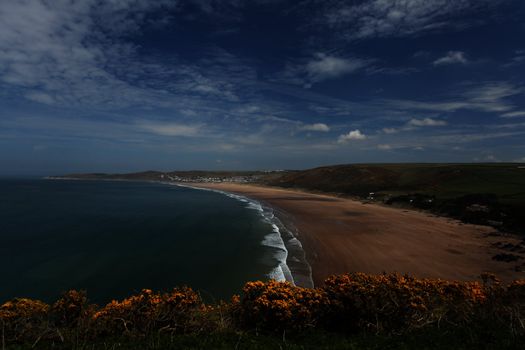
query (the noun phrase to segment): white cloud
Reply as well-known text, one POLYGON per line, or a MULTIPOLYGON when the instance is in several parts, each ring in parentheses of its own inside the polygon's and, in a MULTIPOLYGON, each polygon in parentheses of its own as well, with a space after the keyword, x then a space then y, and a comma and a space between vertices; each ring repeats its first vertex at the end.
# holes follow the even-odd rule
POLYGON ((300 130, 309 131, 313 131, 326 132, 330 131, 330 130, 329 126, 323 123, 313 123, 315 124, 310 124, 302 125, 300 128, 300 130))
POLYGON ((465 57, 465 53, 461 51, 449 51, 446 55, 437 59, 432 63, 435 65, 440 65, 459 64, 467 64, 468 62, 467 58, 465 57))
POLYGON ((377 145, 377 147, 379 150, 391 150, 392 148, 392 146, 388 144, 381 144, 377 145))
POLYGON ((346 134, 340 135, 338 139, 338 143, 345 143, 352 140, 363 140, 367 138, 365 134, 361 133, 361 131, 357 129, 352 131, 351 131, 346 134))
POLYGON ((508 112, 501 115, 501 117, 506 118, 523 117, 525 117, 525 111, 516 111, 512 112, 508 112))
POLYGON ((175 123, 162 123, 155 122, 151 123, 141 123, 137 125, 144 130, 158 135, 165 136, 180 136, 189 137, 202 136, 201 133, 202 125, 187 125, 175 123))
POLYGON ((418 119, 412 118, 407 124, 407 126, 417 127, 430 126, 442 126, 447 125, 446 121, 429 118, 418 119))

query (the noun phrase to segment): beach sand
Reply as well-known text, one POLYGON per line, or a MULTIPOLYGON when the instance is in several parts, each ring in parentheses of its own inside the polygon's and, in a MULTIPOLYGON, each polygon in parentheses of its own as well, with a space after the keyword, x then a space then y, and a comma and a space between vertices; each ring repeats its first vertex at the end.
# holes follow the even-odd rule
MULTIPOLYGON (((261 186, 230 183, 198 183, 191 186, 221 190, 242 195, 265 203, 276 209, 276 213, 286 225, 294 226, 306 253, 306 257, 312 268, 312 275, 315 285, 321 285, 328 276, 348 272, 360 272, 376 274, 384 272, 394 272, 407 273, 414 276, 461 280, 476 280, 482 272, 495 273, 503 282, 525 277, 525 273, 519 271, 525 259, 512 262, 497 261, 493 259, 494 255, 509 252, 496 247, 497 242, 520 244, 521 240, 513 236, 501 234, 491 227, 467 224, 451 219, 413 210, 407 210, 331 196, 261 186)), ((513 252, 515 254, 525 258, 525 254, 513 252)))

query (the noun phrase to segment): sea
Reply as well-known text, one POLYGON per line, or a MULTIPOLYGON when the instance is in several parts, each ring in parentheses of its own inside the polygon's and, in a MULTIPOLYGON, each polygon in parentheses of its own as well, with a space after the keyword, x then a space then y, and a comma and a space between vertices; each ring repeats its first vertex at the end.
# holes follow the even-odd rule
POLYGON ((15 297, 26 297, 51 302, 70 289, 85 290, 91 302, 101 304, 127 297, 145 288, 160 291, 168 291, 177 286, 189 286, 198 291, 205 300, 212 301, 227 299, 240 292, 247 281, 273 279, 294 281, 286 262, 288 253, 282 238, 279 222, 270 209, 257 202, 240 196, 162 183, 122 181, 62 180, 40 179, 1 179, 0 185, 0 304, 15 297))

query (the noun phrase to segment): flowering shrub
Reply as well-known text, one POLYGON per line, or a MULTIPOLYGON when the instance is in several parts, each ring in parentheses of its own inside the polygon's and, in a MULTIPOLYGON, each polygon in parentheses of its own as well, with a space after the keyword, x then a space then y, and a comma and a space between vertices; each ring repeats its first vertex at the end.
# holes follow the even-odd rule
POLYGON ((48 326, 47 317, 49 306, 41 301, 22 298, 18 298, 7 302, 0 306, 0 326, 2 326, 2 337, 8 342, 16 342, 28 339, 35 339, 45 332, 48 326))
POLYGON ((483 292, 482 285, 476 282, 461 282, 426 279, 418 279, 397 274, 381 275, 368 275, 361 273, 355 273, 331 277, 325 281, 325 290, 329 299, 327 323, 329 327, 337 328, 343 326, 345 331, 355 331, 359 329, 371 329, 375 331, 389 330, 396 331, 418 328, 442 321, 457 322, 468 321, 474 307, 482 303, 485 297, 483 292))
POLYGON ((89 317, 92 312, 92 308, 88 305, 86 293, 83 291, 78 291, 72 290, 63 294, 63 296, 52 305, 50 311, 51 317, 56 325, 63 326, 74 326, 89 317))
POLYGON ((202 303, 198 294, 189 288, 184 287, 182 288, 175 288, 172 292, 161 294, 155 293, 148 289, 144 289, 140 294, 132 296, 121 301, 113 301, 95 313, 93 317, 100 333, 122 334, 123 333, 134 333, 145 334, 155 329, 168 328, 173 331, 184 332, 202 303))
POLYGON ((197 334, 219 331, 258 329, 274 332, 291 331, 297 332, 312 328, 341 332, 345 334, 365 331, 377 333, 408 333, 418 329, 459 329, 484 335, 494 330, 519 339, 525 338, 525 280, 519 280, 505 286, 493 276, 484 275, 482 282, 460 282, 435 279, 420 279, 398 274, 368 275, 360 272, 329 277, 322 287, 313 290, 275 281, 246 283, 241 296, 233 296, 230 303, 222 302, 216 305, 205 305, 197 293, 189 288, 176 288, 164 294, 145 289, 140 293, 120 301, 113 301, 101 308, 88 304, 85 292, 69 291, 51 306, 40 301, 27 299, 14 299, 0 306, 1 339, 7 344, 24 343, 35 345, 39 342, 61 342, 77 348, 91 340, 121 337, 146 337, 166 332, 170 334, 197 334))
POLYGON ((289 283, 267 282, 250 282, 245 285, 239 307, 240 311, 238 317, 241 326, 262 328, 270 330, 296 330, 312 327, 321 327, 330 330, 348 333, 367 331, 393 333, 408 332, 426 327, 469 327, 484 322, 493 324, 497 321, 502 327, 510 327, 514 333, 525 333, 523 318, 525 311, 525 281, 515 281, 506 288, 493 276, 487 275, 483 276, 483 282, 469 282, 447 281, 438 279, 419 279, 405 275, 395 274, 371 275, 360 273, 354 273, 329 277, 322 288, 308 289, 293 286, 289 283))
POLYGON ((287 282, 283 283, 272 281, 266 283, 260 282, 250 282, 246 284, 243 290, 244 296, 240 304, 241 314, 241 323, 245 326, 258 326, 271 329, 302 329, 308 327, 314 327, 319 317, 323 311, 323 307, 326 303, 325 293, 319 289, 311 289, 296 287, 287 282))

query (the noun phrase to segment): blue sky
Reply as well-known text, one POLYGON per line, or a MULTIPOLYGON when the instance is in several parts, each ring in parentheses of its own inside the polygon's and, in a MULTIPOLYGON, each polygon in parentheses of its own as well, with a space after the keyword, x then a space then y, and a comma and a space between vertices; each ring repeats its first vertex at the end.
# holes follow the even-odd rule
POLYGON ((268 0, 188 0, 184 1, 108 0, 2 0, 0 6, 0 175, 39 175, 95 171, 122 172, 152 169, 261 169, 304 168, 337 163, 374 162, 460 162, 525 161, 525 2, 518 0, 377 0, 357 1, 321 0, 290 1, 268 0))

